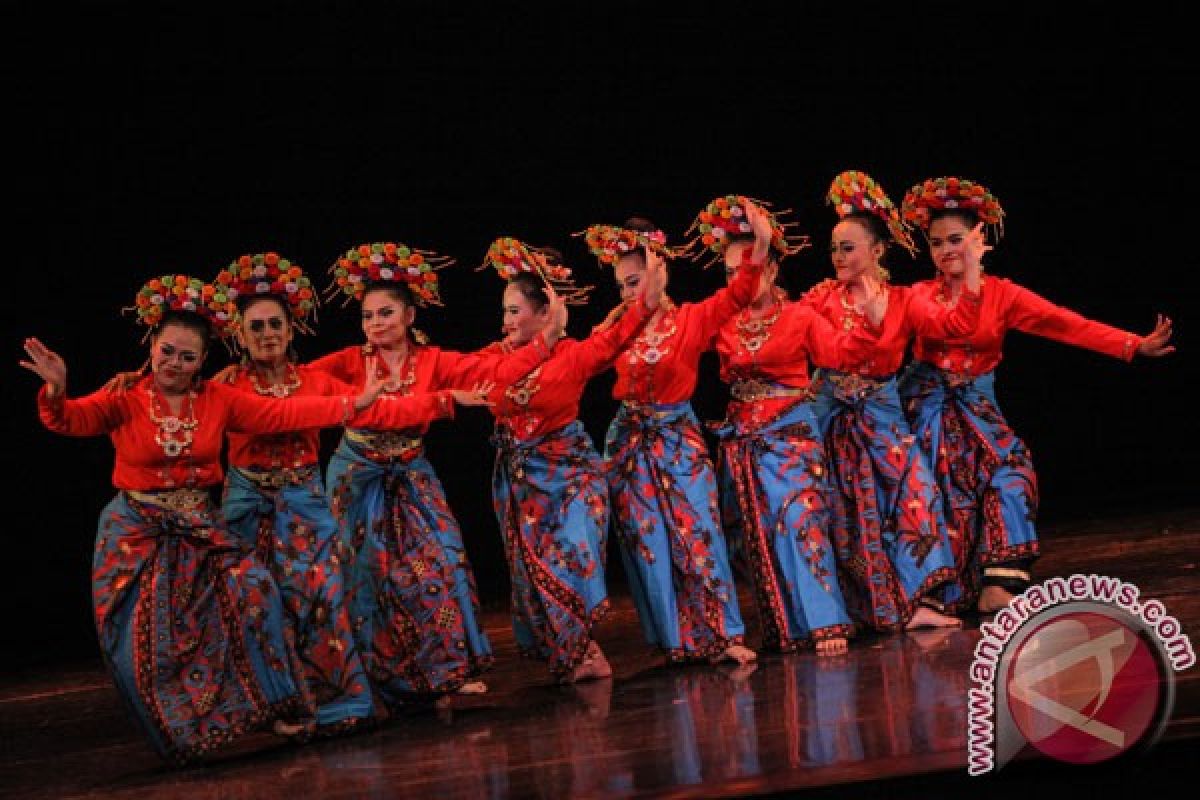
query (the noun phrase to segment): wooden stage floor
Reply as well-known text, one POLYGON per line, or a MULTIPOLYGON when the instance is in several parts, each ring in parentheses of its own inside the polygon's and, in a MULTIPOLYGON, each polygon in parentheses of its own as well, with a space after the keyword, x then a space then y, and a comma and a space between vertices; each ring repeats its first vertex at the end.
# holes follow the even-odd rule
MULTIPOLYGON (((0 796, 12 798, 112 797, 265 798, 439 797, 448 798, 661 796, 712 797, 788 794, 805 787, 820 796, 957 796, 1038 797, 1057 787, 1074 790, 1137 788, 1138 794, 1196 773, 1200 727, 1200 666, 1178 675, 1176 705, 1162 741, 1145 756, 1086 768, 1026 758, 987 778, 968 778, 965 767, 968 666, 979 634, 976 621, 963 630, 926 631, 857 640, 844 658, 818 659, 811 651, 789 656, 767 655, 754 667, 702 666, 667 668, 644 645, 630 601, 620 596, 598 635, 617 673, 612 679, 571 687, 551 686, 542 665, 517 658, 505 612, 490 612, 485 622, 498 655, 488 695, 456 699, 453 709, 416 712, 360 735, 295 747, 261 733, 217 762, 177 771, 163 766, 128 720, 99 661, 0 678, 0 796)), ((1046 531, 1036 579, 1081 572, 1118 576, 1161 600, 1200 646, 1200 509, 1060 525, 1046 531)), ((752 645, 756 639, 752 607, 742 593, 752 645)))

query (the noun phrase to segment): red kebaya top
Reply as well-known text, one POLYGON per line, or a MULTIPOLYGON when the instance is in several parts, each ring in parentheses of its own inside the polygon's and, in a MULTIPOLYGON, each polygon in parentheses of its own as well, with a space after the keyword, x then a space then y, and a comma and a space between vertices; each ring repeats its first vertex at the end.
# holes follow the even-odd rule
MULTIPOLYGON (((395 386, 386 389, 402 396, 445 389, 470 389, 483 381, 493 381, 499 385, 508 385, 517 381, 542 363, 552 354, 541 335, 510 353, 481 351, 476 353, 466 354, 425 345, 411 346, 400 368, 401 377, 395 386)), ((336 379, 357 387, 365 384, 365 346, 353 346, 315 360, 309 366, 326 372, 336 379)), ((411 426, 423 434, 428 428, 428 423, 418 423, 411 426)))
POLYGON ((115 488, 139 491, 212 486, 224 480, 220 459, 223 438, 227 431, 258 434, 278 433, 346 424, 401 429, 453 414, 453 401, 447 394, 424 394, 405 400, 383 397, 363 412, 355 414, 352 396, 276 398, 267 399, 218 382, 206 381, 184 399, 179 415, 172 414, 162 393, 155 388, 152 376, 147 376, 122 394, 102 389, 82 398, 48 397, 45 385, 38 395, 39 417, 49 430, 73 436, 109 435, 116 451, 113 481, 115 488))
MULTIPOLYGON (((835 358, 826 358, 826 354, 812 353, 814 365, 876 378, 885 378, 895 373, 902 364, 910 341, 915 335, 930 336, 959 336, 968 334, 974 330, 979 317, 980 295, 963 292, 963 301, 950 308, 938 304, 906 287, 887 284, 883 287, 888 294, 888 308, 882 324, 882 330, 874 346, 861 356, 846 352, 835 358)), ((836 280, 829 279, 810 289, 798 302, 813 307, 828 321, 844 330, 867 324, 865 316, 854 308, 844 286, 836 280)))
POLYGON ((717 333, 738 311, 750 304, 757 292, 763 264, 744 263, 738 270, 732 282, 703 301, 676 306, 666 299, 657 318, 648 323, 641 333, 616 361, 617 379, 612 393, 616 400, 638 404, 669 404, 689 400, 695 390, 700 355, 711 346, 717 333))
MULTIPOLYGON (((1003 338, 1008 330, 1013 329, 1099 352, 1128 361, 1132 359, 1144 337, 1085 318, 1077 313, 1055 305, 1036 294, 1006 279, 988 276, 981 289, 982 301, 978 325, 969 334, 945 335, 921 332, 914 342, 914 357, 951 372, 976 376, 992 371, 1001 362, 1003 338)), ((947 293, 944 280, 936 279, 913 284, 910 291, 927 303, 942 304, 947 293)))
MULTIPOLYGON (((491 396, 494 406, 492 410, 499 424, 523 440, 539 438, 576 420, 580 401, 587 382, 593 377, 611 366, 613 361, 642 329, 652 314, 639 297, 614 325, 595 330, 586 340, 564 339, 557 344, 552 357, 522 379, 506 387, 498 386, 491 396)), ((504 344, 497 343, 487 348, 487 352, 504 352, 504 344)))

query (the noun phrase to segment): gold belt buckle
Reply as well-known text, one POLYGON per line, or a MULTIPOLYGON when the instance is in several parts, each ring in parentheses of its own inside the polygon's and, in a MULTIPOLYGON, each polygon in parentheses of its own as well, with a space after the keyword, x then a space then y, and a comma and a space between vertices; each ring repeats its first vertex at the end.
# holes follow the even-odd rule
POLYGON ((828 377, 842 392, 861 400, 876 388, 875 382, 864 378, 856 374, 832 375, 828 377))
POLYGON ((142 502, 161 506, 177 512, 192 511, 206 506, 210 500, 208 495, 204 490, 190 489, 176 489, 154 492, 142 492, 130 491, 130 495, 142 502))
POLYGON ((749 380, 741 380, 734 383, 731 388, 731 395, 737 400, 744 402, 754 402, 765 397, 766 387, 761 381, 754 379, 749 380))
POLYGON ((377 450, 391 457, 401 456, 419 447, 422 439, 416 437, 406 436, 392 432, 384 432, 376 435, 377 450))

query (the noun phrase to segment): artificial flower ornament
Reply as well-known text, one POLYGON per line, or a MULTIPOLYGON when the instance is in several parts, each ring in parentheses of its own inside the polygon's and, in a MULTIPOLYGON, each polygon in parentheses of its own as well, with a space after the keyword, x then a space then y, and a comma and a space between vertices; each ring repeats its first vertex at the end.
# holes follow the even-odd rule
POLYGON ((876 215, 885 222, 893 240, 913 255, 916 251, 916 246, 909 231, 909 227, 901 217, 899 212, 882 187, 867 174, 856 170, 849 170, 841 173, 834 178, 827 193, 827 203, 831 204, 840 219, 857 211, 876 215))
POLYGON ((903 218, 927 231, 930 225, 932 212, 945 209, 960 209, 970 212, 986 225, 991 226, 999 236, 1003 234, 1003 222, 1004 212, 997 198, 984 186, 971 180, 952 176, 928 179, 913 186, 905 195, 902 205, 903 218))
POLYGON ((220 302, 236 303, 238 298, 253 295, 270 295, 278 297, 286 303, 293 320, 302 331, 311 332, 306 320, 314 316, 318 300, 310 280, 301 267, 273 252, 239 256, 219 273, 213 283, 216 293, 215 299, 220 302))
POLYGON ((376 242, 349 249, 330 266, 332 280, 326 291, 329 296, 343 295, 345 303, 352 299, 361 301, 368 285, 374 283, 398 283, 406 285, 418 306, 441 305, 438 279, 436 271, 454 263, 452 258, 392 242, 376 242))

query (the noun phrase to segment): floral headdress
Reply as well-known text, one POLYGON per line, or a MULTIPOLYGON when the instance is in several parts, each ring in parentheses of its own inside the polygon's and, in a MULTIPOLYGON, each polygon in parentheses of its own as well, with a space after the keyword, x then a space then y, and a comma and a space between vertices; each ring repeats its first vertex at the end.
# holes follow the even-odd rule
MULTIPOLYGON (((254 296, 275 296, 282 300, 289 309, 293 322, 298 329, 307 333, 312 332, 308 319, 315 317, 318 300, 310 280, 299 266, 273 252, 243 255, 233 261, 219 273, 213 283, 216 294, 214 300, 219 303, 235 303, 239 297, 254 296)), ((240 313, 236 313, 235 318, 240 317, 240 313)))
POLYGON ((534 274, 563 297, 564 301, 571 304, 580 305, 587 303, 587 295, 593 286, 579 287, 575 285, 571 270, 562 264, 552 263, 547 254, 533 248, 513 237, 498 237, 489 246, 484 262, 475 271, 484 270, 491 265, 503 280, 508 281, 522 273, 534 274))
POLYGON ((368 283, 395 283, 407 286, 417 304, 423 307, 431 304, 442 305, 436 271, 455 263, 453 258, 391 242, 379 242, 357 246, 347 251, 328 268, 333 278, 326 290, 327 298, 331 299, 339 294, 344 295, 343 305, 352 299, 361 301, 368 283))
POLYGON ((912 255, 916 254, 916 246, 909 231, 909 227, 881 186, 865 173, 857 170, 847 170, 834 177, 827 194, 827 203, 831 204, 840 218, 855 212, 863 212, 876 215, 885 222, 893 240, 912 255))
POLYGON ((772 213, 769 203, 739 195, 730 194, 713 199, 697 216, 685 235, 696 233, 688 244, 688 249, 693 252, 692 260, 697 260, 706 255, 710 257, 703 266, 708 267, 723 255, 730 242, 740 237, 753 236, 752 229, 746 215, 746 203, 754 203, 766 213, 773 231, 771 246, 781 257, 797 253, 810 245, 809 236, 788 232, 797 223, 780 221, 779 217, 790 212, 786 210, 772 213))
POLYGON ((971 180, 954 177, 942 177, 923 181, 913 186, 903 198, 902 212, 906 220, 918 226, 925 231, 929 229, 932 212, 944 209, 960 209, 972 213, 986 225, 992 227, 998 237, 1003 235, 1003 222, 1004 212, 997 198, 984 186, 971 180))
POLYGON ((684 250, 668 246, 665 233, 661 230, 641 231, 619 226, 604 224, 593 224, 583 231, 572 235, 583 236, 590 252, 598 259, 601 265, 614 266, 621 257, 640 248, 655 252, 665 258, 673 258, 683 254, 684 250))
POLYGON ((168 274, 150 279, 137 293, 134 306, 122 310, 127 312, 136 311, 138 322, 147 326, 147 337, 157 328, 167 311, 189 312, 196 313, 210 323, 217 335, 222 336, 236 313, 236 307, 229 301, 218 301, 215 287, 196 278, 181 274, 168 274))

